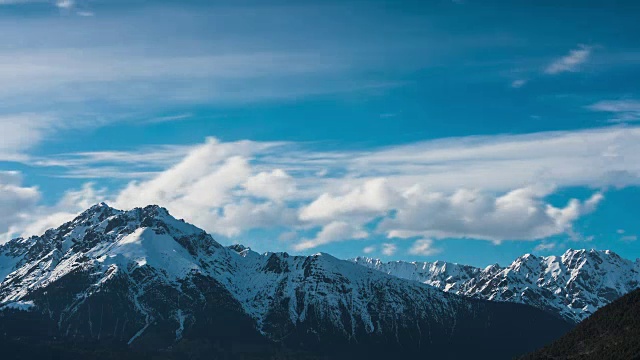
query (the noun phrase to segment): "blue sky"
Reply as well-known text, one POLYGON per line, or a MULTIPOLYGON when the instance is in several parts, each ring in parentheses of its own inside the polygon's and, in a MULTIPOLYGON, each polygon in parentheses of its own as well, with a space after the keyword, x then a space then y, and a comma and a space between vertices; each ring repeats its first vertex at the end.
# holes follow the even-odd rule
POLYGON ((559 254, 570 248, 611 249, 628 258, 640 257, 638 213, 640 197, 640 48, 638 44, 640 4, 633 1, 230 1, 92 1, 0 0, 0 218, 0 238, 36 234, 59 224, 95 202, 104 201, 124 209, 158 202, 176 215, 210 231, 222 244, 243 243, 256 249, 308 254, 323 251, 343 258, 364 255, 391 260, 447 260, 483 266, 497 262, 503 264, 524 253, 559 254))

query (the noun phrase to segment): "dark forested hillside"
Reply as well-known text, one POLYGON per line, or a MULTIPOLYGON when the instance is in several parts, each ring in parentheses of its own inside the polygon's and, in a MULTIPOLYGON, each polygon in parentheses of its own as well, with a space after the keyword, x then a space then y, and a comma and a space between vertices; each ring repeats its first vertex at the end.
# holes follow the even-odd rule
POLYGON ((592 359, 596 360, 609 359, 640 359, 640 290, 636 290, 598 311, 562 338, 541 350, 524 358, 528 360, 539 359, 592 359))

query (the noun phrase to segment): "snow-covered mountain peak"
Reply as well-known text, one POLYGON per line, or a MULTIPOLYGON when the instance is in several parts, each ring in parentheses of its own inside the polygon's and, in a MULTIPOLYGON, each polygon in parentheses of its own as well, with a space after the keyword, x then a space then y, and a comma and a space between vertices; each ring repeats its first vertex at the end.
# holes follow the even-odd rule
POLYGON ((570 321, 579 322, 601 307, 640 286, 640 259, 635 262, 628 260, 609 250, 576 250, 570 249, 560 256, 552 256, 542 257, 531 254, 526 254, 516 259, 508 266, 504 267, 494 264, 483 269, 449 263, 440 267, 441 262, 425 263, 391 262, 385 263, 375 259, 357 258, 351 261, 361 265, 403 278, 422 282, 456 294, 498 301, 525 303, 557 314, 570 321))
POLYGON ((137 268, 145 268, 172 282, 194 272, 202 272, 203 265, 215 270, 217 266, 215 253, 227 251, 204 231, 171 216, 167 210, 155 205, 125 211, 114 209, 101 202, 56 229, 47 230, 42 236, 35 236, 28 239, 15 239, 0 247, 0 304, 9 301, 15 301, 33 290, 43 287, 71 273, 91 270, 96 283, 103 283, 119 272, 129 273, 137 268))

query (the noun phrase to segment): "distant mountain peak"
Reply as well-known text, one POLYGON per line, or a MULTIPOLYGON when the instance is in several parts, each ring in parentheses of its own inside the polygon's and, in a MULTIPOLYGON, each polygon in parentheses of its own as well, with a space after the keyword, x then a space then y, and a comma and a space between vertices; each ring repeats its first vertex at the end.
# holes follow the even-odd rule
POLYGON ((553 312, 572 322, 580 322, 596 310, 628 292, 640 287, 640 259, 634 262, 623 258, 611 250, 579 249, 570 249, 560 256, 548 256, 544 257, 528 254, 519 257, 506 267, 495 264, 483 269, 451 263, 443 266, 438 262, 427 263, 385 262, 376 259, 358 258, 351 260, 361 265, 403 278, 429 284, 445 291, 466 296, 490 300, 522 303, 532 305, 544 310, 553 312))

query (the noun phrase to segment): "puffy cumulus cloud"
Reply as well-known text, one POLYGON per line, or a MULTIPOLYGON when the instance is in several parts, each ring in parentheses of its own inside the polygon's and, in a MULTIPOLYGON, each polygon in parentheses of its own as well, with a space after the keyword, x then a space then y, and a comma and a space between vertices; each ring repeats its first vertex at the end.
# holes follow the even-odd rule
POLYGON ((340 221, 333 221, 323 227, 313 239, 303 239, 301 242, 294 245, 294 249, 297 251, 301 251, 311 249, 326 244, 334 242, 355 239, 363 239, 368 237, 368 233, 365 231, 346 222, 340 221))
POLYGON ((378 178, 369 180, 345 194, 341 195, 333 195, 329 193, 324 193, 311 203, 300 211, 300 219, 306 221, 330 221, 336 218, 347 216, 368 216, 372 214, 378 214, 387 210, 399 201, 398 193, 392 189, 388 184, 387 180, 382 178, 378 178))
MULTIPOLYGON (((459 237, 489 240, 497 243, 506 240, 533 240, 564 233, 571 234, 575 221, 595 209, 603 197, 599 192, 587 200, 569 200, 565 206, 551 205, 546 198, 555 191, 554 187, 527 186, 532 183, 554 184, 561 188, 569 186, 607 187, 613 185, 624 186, 640 184, 640 127, 626 127, 582 131, 449 139, 362 151, 308 152, 299 144, 246 142, 223 142, 209 138, 203 145, 174 148, 185 156, 180 161, 171 152, 171 147, 149 148, 134 152, 135 159, 159 167, 163 164, 174 164, 147 177, 133 181, 118 192, 85 197, 90 200, 105 197, 112 206, 125 209, 154 203, 168 208, 171 213, 213 233, 230 237, 238 236, 249 230, 270 228, 290 234, 312 234, 287 236, 285 245, 303 251, 338 241, 365 238, 377 233, 392 238, 436 238, 459 237), (623 183, 620 176, 608 177, 624 172, 623 183)), ((84 154, 80 160, 84 167, 106 162, 123 172, 137 170, 140 165, 123 152, 84 154)), ((67 158, 66 166, 72 166, 78 158, 67 158)), ((72 210, 54 212, 72 214, 76 208, 67 207, 72 210)))
POLYGON ((0 172, 0 234, 4 234, 4 240, 16 229, 12 228, 18 223, 25 221, 36 208, 40 198, 40 193, 36 187, 26 187, 22 184, 23 180, 20 172, 0 172))
POLYGON ((382 245, 382 253, 387 256, 390 256, 394 255, 397 251, 397 245, 392 243, 385 243, 383 244, 382 245))
POLYGON ((428 256, 437 254, 441 252, 441 250, 434 247, 433 240, 429 239, 419 239, 414 242, 412 246, 409 250, 409 253, 413 255, 419 255, 428 256))
POLYGON ((256 197, 270 199, 274 201, 282 201, 296 192, 296 187, 294 179, 291 176, 281 169, 276 169, 272 171, 261 172, 256 175, 249 178, 244 185, 244 186, 248 193, 256 197))
POLYGON ((156 204, 166 207, 175 216, 184 218, 208 231, 230 237, 239 235, 243 232, 253 229, 296 225, 297 215, 294 209, 287 206, 283 201, 287 196, 295 191, 295 184, 290 176, 282 170, 260 171, 251 161, 254 154, 263 150, 270 145, 245 141, 233 143, 222 143, 210 137, 205 144, 192 148, 182 161, 146 181, 134 181, 119 193, 113 203, 116 207, 125 209, 152 204, 156 204))
POLYGON ((233 198, 233 194, 251 175, 251 170, 248 158, 255 149, 252 142, 226 143, 221 143, 211 137, 203 145, 195 147, 180 162, 150 179, 142 182, 134 181, 119 193, 114 202, 114 206, 125 209, 152 204, 156 204, 166 207, 177 216, 186 218, 200 226, 210 229, 205 225, 214 220, 218 208, 230 202, 233 198))
POLYGON ((115 202, 117 207, 128 208, 150 204, 172 204, 182 207, 184 212, 189 208, 213 207, 223 204, 229 195, 229 190, 236 188, 250 176, 250 170, 246 156, 251 151, 245 148, 247 144, 228 143, 223 145, 211 137, 204 145, 194 148, 184 159, 174 166, 160 173, 155 177, 147 181, 130 183, 118 196, 115 202))
MULTIPOLYGON (((299 223, 295 210, 286 206, 280 202, 268 202, 256 203, 246 199, 242 199, 237 203, 230 203, 223 206, 218 213, 212 215, 211 220, 207 226, 212 231, 230 237, 239 235, 244 232, 254 229, 265 229, 273 227, 277 227, 288 226, 292 227, 299 223)), ((292 240, 296 232, 283 234, 282 240, 292 240)))
POLYGON ((565 207, 556 208, 543 200, 555 190, 550 187, 532 186, 511 191, 499 196, 477 191, 459 190, 450 195, 423 191, 419 187, 411 189, 404 194, 407 201, 403 207, 398 208, 395 217, 385 219, 378 227, 392 237, 406 238, 416 236, 424 236, 440 238, 448 237, 482 239, 497 242, 508 240, 534 240, 569 232, 574 222, 581 216, 592 212, 604 196, 600 193, 596 193, 584 202, 572 198, 565 207))

